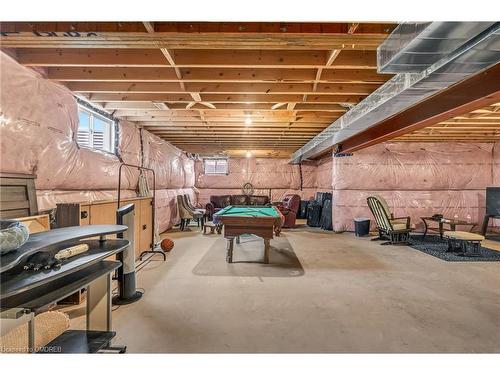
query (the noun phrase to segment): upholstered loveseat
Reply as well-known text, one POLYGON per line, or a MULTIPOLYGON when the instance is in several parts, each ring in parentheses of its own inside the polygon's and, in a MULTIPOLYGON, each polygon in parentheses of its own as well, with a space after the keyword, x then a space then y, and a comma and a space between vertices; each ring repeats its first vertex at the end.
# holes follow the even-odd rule
POLYGON ((269 204, 270 200, 268 196, 250 195, 222 195, 218 196, 210 196, 210 202, 206 204, 206 210, 208 218, 212 218, 213 213, 214 213, 229 205, 247 205, 263 206, 269 204))

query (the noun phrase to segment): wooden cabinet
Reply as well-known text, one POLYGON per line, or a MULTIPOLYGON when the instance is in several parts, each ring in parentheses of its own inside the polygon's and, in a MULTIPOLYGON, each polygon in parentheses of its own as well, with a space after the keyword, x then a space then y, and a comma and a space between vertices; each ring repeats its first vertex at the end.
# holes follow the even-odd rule
MULTIPOLYGON (((147 201, 142 199, 140 210, 140 221, 141 223, 139 237, 140 249, 147 249, 151 248, 153 240, 152 235, 152 226, 153 224, 151 219, 152 215, 152 204, 151 200, 147 201)), ((136 257, 138 256, 136 253, 136 257)))
MULTIPOLYGON (((111 201, 98 201, 78 203, 71 203, 57 204, 56 217, 56 223, 57 227, 62 227, 78 225, 112 224, 116 224, 116 220, 117 200, 111 201)), ((122 205, 134 203, 134 221, 135 253, 137 259, 143 251, 150 249, 153 240, 152 235, 152 197, 139 197, 135 198, 121 199, 120 204, 122 205)))
POLYGON ((42 232, 50 230, 50 219, 48 214, 43 215, 39 215, 19 218, 14 219, 26 225, 28 229, 30 234, 42 232))

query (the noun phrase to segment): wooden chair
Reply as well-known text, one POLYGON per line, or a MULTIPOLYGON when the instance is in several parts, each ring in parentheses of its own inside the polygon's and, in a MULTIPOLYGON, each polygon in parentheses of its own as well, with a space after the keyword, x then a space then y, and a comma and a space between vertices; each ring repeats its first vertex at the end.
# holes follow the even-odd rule
POLYGON ((382 245, 393 244, 408 244, 409 237, 412 230, 410 226, 410 217, 405 217, 395 218, 393 214, 390 211, 386 201, 381 196, 371 196, 367 198, 367 202, 370 209, 375 218, 379 235, 380 236, 374 240, 387 239, 390 241, 382 243, 382 245))

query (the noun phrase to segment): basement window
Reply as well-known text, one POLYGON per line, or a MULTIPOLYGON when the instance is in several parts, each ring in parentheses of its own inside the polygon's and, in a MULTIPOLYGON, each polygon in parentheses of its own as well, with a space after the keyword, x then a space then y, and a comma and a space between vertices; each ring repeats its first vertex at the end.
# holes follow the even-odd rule
POLYGON ((78 114, 79 116, 79 123, 77 137, 77 142, 79 146, 107 152, 114 153, 114 121, 98 114, 82 106, 79 106, 78 114))
POLYGON ((219 175, 228 174, 228 160, 224 158, 204 158, 203 161, 204 169, 204 173, 208 175, 219 175))

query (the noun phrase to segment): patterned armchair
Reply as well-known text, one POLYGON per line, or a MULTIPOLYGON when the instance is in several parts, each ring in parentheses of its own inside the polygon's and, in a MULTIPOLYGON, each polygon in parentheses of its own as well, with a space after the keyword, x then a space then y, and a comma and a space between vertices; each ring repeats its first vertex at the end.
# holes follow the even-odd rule
POLYGON ((193 211, 197 211, 202 213, 204 216, 206 213, 206 209, 198 207, 192 204, 191 200, 188 194, 184 194, 184 200, 188 207, 189 208, 193 211))
POLYGON ((181 219, 180 228, 182 232, 189 224, 191 220, 196 220, 199 226, 201 221, 201 226, 203 229, 204 223, 204 214, 199 211, 194 211, 187 205, 187 201, 183 195, 177 195, 177 199, 178 211, 181 219))
POLYGON ((284 221, 283 228, 291 228, 295 226, 296 218, 300 205, 300 196, 295 194, 288 194, 283 198, 281 203, 277 205, 278 210, 281 212, 284 217, 284 221))
POLYGON ((407 244, 409 239, 410 232, 412 231, 410 224, 410 217, 405 217, 395 218, 393 214, 390 212, 389 207, 385 199, 379 196, 371 196, 367 198, 367 202, 370 209, 375 218, 379 235, 378 239, 388 238, 390 241, 382 243, 382 245, 391 244, 407 244))

